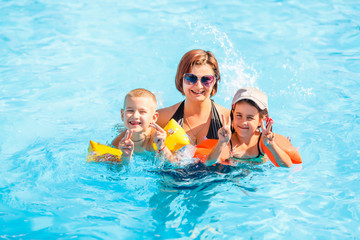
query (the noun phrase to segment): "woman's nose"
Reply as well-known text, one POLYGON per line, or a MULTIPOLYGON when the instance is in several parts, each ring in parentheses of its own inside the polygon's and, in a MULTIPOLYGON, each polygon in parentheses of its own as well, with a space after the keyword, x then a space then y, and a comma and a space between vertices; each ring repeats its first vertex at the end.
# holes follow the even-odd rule
POLYGON ((196 83, 193 85, 196 85, 196 87, 202 87, 201 79, 199 78, 198 78, 196 83))

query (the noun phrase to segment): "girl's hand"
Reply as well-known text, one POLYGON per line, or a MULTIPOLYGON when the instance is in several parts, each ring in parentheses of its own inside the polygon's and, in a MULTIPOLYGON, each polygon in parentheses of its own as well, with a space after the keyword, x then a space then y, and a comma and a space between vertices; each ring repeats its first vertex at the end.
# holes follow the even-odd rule
POLYGON ((150 123, 150 127, 154 128, 157 131, 154 134, 153 138, 154 142, 156 145, 158 150, 163 149, 165 145, 165 140, 167 136, 167 132, 157 124, 155 123, 150 123))
POLYGON ((227 121, 226 120, 224 115, 222 113, 221 118, 222 116, 223 127, 218 130, 218 135, 220 143, 221 142, 226 142, 226 143, 230 141, 231 135, 231 123, 230 115, 227 121))
POLYGON ((263 138, 263 143, 264 141, 265 146, 273 145, 275 142, 275 133, 271 132, 273 121, 269 116, 266 121, 266 128, 264 125, 264 121, 261 121, 261 126, 263 138))
POLYGON ((123 152, 122 157, 128 158, 130 159, 132 155, 134 148, 134 143, 131 139, 132 134, 132 130, 127 130, 124 137, 119 143, 118 148, 123 152))

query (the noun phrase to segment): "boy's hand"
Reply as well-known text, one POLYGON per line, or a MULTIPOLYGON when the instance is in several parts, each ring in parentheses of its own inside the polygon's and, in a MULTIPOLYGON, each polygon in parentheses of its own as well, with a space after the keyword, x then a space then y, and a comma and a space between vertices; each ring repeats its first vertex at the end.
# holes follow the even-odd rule
POLYGON ((167 132, 157 124, 155 123, 150 123, 150 127, 154 128, 156 131, 153 137, 154 141, 154 142, 156 145, 158 150, 163 149, 163 148, 165 145, 165 140, 167 136, 167 132))
POLYGON ((132 130, 127 130, 124 137, 119 143, 118 148, 123 152, 122 157, 130 159, 132 155, 134 148, 134 143, 131 139, 132 134, 132 130))
POLYGON ((266 128, 264 125, 264 121, 261 121, 261 126, 263 138, 263 143, 264 141, 265 146, 273 145, 275 142, 275 133, 271 132, 273 121, 269 116, 266 122, 266 128))
POLYGON ((221 118, 222 116, 223 127, 218 130, 218 133, 219 141, 222 142, 226 143, 230 141, 231 137, 231 122, 230 115, 227 121, 226 120, 224 115, 222 113, 221 118))

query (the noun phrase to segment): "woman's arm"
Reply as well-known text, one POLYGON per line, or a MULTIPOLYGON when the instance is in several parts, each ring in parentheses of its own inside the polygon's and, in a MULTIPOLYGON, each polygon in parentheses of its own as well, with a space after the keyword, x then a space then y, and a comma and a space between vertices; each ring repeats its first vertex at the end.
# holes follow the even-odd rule
POLYGON ((215 103, 216 109, 217 109, 220 116, 223 115, 225 116, 225 119, 228 119, 230 115, 231 110, 224 107, 220 105, 215 103))

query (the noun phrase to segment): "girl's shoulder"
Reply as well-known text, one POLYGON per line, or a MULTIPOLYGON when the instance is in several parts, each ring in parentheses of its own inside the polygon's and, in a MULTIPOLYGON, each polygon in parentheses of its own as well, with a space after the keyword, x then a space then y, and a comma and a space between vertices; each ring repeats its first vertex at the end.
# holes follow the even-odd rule
POLYGON ((176 111, 180 105, 182 103, 180 102, 165 108, 158 109, 157 111, 159 114, 157 122, 158 125, 162 127, 165 127, 168 122, 173 115, 176 111))

